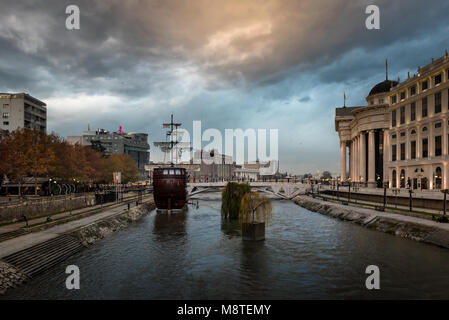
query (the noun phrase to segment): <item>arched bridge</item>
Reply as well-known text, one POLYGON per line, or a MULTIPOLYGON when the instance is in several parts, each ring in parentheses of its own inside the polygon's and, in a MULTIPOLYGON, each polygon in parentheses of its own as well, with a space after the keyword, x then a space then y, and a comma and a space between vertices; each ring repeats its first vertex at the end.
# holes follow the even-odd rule
MULTIPOLYGON (((264 193, 269 194, 282 199, 291 199, 301 194, 305 194, 306 190, 310 188, 310 186, 305 184, 299 183, 277 182, 248 182, 252 190, 258 191, 264 193)), ((201 193, 212 192, 216 192, 224 188, 227 182, 199 182, 197 183, 188 183, 187 188, 188 193, 188 197, 192 197, 201 193)))

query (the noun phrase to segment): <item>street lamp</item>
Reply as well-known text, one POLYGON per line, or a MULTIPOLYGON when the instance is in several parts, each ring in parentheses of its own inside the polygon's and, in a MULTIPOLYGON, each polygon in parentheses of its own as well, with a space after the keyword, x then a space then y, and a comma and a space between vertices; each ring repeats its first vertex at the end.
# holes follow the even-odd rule
POLYGON ((411 213, 412 209, 412 195, 413 191, 411 187, 411 185, 408 191, 409 193, 409 210, 411 213))
POLYGON ((397 194, 400 193, 400 189, 399 188, 395 188, 393 189, 392 190, 393 194, 394 192, 395 198, 395 208, 397 208, 397 194))
POLYGON ((446 203, 447 193, 449 193, 449 189, 444 189, 440 191, 444 194, 443 207, 443 216, 446 216, 446 203))

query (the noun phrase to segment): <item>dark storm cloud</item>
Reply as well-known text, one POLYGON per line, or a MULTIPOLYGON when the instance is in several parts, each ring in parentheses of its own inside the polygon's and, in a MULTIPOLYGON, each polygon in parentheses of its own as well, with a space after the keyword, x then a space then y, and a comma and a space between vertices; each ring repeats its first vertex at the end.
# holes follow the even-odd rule
POLYGON ((427 64, 432 56, 441 56, 448 45, 446 24, 449 7, 448 0, 436 0, 424 7, 420 0, 394 1, 388 0, 370 1, 323 0, 317 1, 283 0, 249 1, 237 0, 215 1, 206 0, 122 1, 35 0, 31 1, 6 1, 0 12, 0 91, 25 91, 49 102, 49 125, 62 134, 77 134, 89 124, 114 128, 123 123, 133 131, 160 132, 160 123, 173 111, 186 123, 200 119, 210 127, 222 128, 249 127, 267 127, 288 128, 289 132, 280 134, 287 159, 301 159, 305 166, 336 166, 338 151, 333 125, 333 107, 342 104, 343 91, 347 92, 350 104, 361 104, 370 88, 383 79, 385 58, 390 60, 390 78, 405 77, 407 71, 414 72, 417 66, 427 64), (381 30, 369 31, 365 28, 365 7, 376 3, 381 9, 381 30), (65 27, 65 7, 72 4, 78 5, 81 11, 81 30, 68 31, 65 27), (330 151, 318 159, 313 159, 317 144, 330 151), (288 148, 293 133, 303 136, 295 140, 298 148, 288 148))

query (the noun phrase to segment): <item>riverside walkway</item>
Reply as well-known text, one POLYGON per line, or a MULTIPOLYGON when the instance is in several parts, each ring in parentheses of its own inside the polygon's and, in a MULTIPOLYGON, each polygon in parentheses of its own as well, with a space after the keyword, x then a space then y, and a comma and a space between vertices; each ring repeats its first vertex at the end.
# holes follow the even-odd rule
MULTIPOLYGON (((13 238, 0 242, 0 259, 14 253, 31 247, 38 244, 57 237, 59 236, 95 222, 115 215, 127 210, 128 204, 126 203, 107 208, 98 213, 72 221, 57 225, 44 230, 23 234, 13 238)), ((144 202, 153 201, 152 195, 144 198, 144 202)))

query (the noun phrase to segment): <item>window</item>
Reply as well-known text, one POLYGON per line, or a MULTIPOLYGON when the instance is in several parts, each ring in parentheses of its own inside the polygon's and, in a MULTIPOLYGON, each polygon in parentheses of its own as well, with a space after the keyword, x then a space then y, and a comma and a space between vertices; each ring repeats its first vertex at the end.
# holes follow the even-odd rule
POLYGON ((404 124, 405 122, 405 106, 402 106, 400 109, 400 124, 404 124))
POLYGON ((379 104, 383 104, 384 103, 384 99, 382 98, 380 99, 379 100, 379 104))
POLYGON ((441 156, 442 154, 442 136, 436 136, 435 139, 435 156, 441 156))
POLYGON ((9 125, 9 121, 4 121, 3 124, 4 125, 6 126, 9 125))
POLYGON ((428 139, 426 138, 425 137, 422 141, 422 158, 427 158, 428 156, 428 139))
POLYGON ((164 175, 167 175, 168 174, 168 170, 166 169, 164 169, 163 172, 164 175))
POLYGON ((441 92, 439 92, 435 94, 435 114, 441 112, 441 92))
POLYGON ((416 94, 416 84, 414 87, 413 85, 410 89, 410 96, 412 96, 416 94))
POLYGON ((397 187, 396 172, 396 170, 393 170, 392 173, 392 187, 395 188, 397 187))
POLYGON ((411 159, 416 159, 416 141, 412 141, 410 142, 411 152, 411 159))
POLYGON ((440 73, 439 75, 435 76, 434 81, 435 85, 437 85, 441 83, 442 79, 442 74, 440 73))
POLYGON ((396 139, 397 137, 396 133, 395 135, 394 133, 392 136, 392 139, 396 139))
POLYGON ((403 100, 404 100, 406 96, 406 92, 404 91, 400 93, 400 99, 403 100))
POLYGON ((427 108, 428 104, 427 101, 427 97, 426 97, 422 99, 422 118, 428 117, 427 116, 427 108))
POLYGON ((416 134, 416 130, 412 129, 414 130, 411 130, 411 135, 412 135, 416 134))
POLYGON ((401 143, 400 146, 400 154, 401 160, 405 160, 405 143, 401 143))
POLYGON ((374 101, 373 98, 370 102, 371 105, 374 105, 374 101))
POLYGON ((181 173, 181 172, 178 168, 176 171, 176 175, 180 175, 181 173))
POLYGON ((435 126, 434 125, 435 129, 441 128, 442 124, 443 123, 439 122, 434 124, 436 125, 435 126))
POLYGON ((402 169, 400 175, 400 188, 405 188, 406 186, 405 179, 406 181, 405 176, 405 171, 406 170, 402 169))
POLYGON ((422 132, 426 132, 427 131, 427 127, 423 127, 422 132))
POLYGON ((394 104, 397 102, 397 96, 395 95, 396 96, 392 96, 391 99, 391 103, 394 104))
POLYGON ((4 112, 2 116, 2 117, 6 119, 7 118, 9 118, 9 112, 4 112))
POLYGON ((403 137, 406 135, 405 131, 404 131, 400 133, 400 136, 403 137))
POLYGON ((396 120, 397 122, 396 115, 396 110, 393 110, 392 113, 392 127, 396 127, 396 120))
POLYGON ((170 175, 174 175, 174 170, 172 169, 170 169, 169 172, 170 175))
POLYGON ((3 108, 5 108, 5 109, 9 107, 9 104, 3 104, 3 108))
POLYGON ((411 105, 411 115, 410 119, 411 121, 415 121, 416 119, 416 104, 414 101, 411 105))
POLYGON ((397 159, 397 147, 396 145, 392 145, 392 161, 396 161, 397 159))
POLYGON ((423 91, 428 89, 428 81, 423 81, 421 84, 421 90, 423 91))

